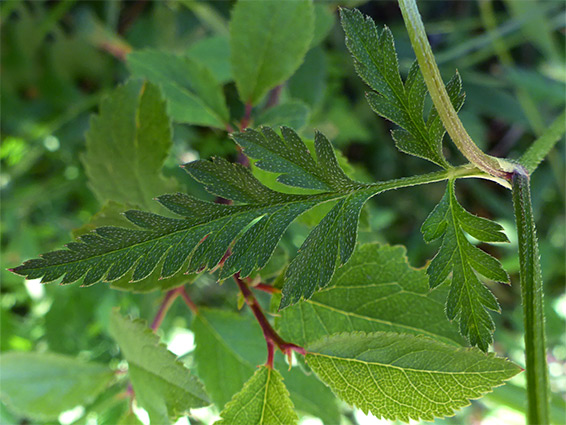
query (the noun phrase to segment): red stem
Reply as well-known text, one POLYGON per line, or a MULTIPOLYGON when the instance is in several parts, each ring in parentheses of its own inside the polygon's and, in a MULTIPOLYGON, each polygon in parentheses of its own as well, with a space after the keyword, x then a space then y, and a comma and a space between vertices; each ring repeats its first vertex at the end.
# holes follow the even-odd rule
POLYGON ((187 305, 193 313, 197 313, 198 308, 194 302, 190 298, 183 284, 183 286, 178 287, 173 289, 167 292, 152 323, 150 327, 155 332, 160 326, 169 309, 177 297, 181 296, 187 305))
POLYGON ((251 102, 247 102, 245 106, 245 114, 241 121, 240 126, 240 130, 242 131, 246 129, 249 124, 251 117, 252 110, 252 106, 251 102))
POLYGON ((260 283, 254 286, 252 284, 252 288, 266 292, 271 294, 280 293, 281 291, 280 289, 273 286, 266 284, 260 283))
POLYGON ((282 84, 277 86, 270 91, 268 99, 265 106, 265 109, 271 108, 279 103, 280 96, 283 86, 282 84))
POLYGON ((264 314, 262 309, 254 295, 245 282, 236 274, 234 278, 243 296, 246 303, 252 311, 261 328, 267 344, 268 356, 266 364, 267 367, 273 368, 274 351, 276 346, 285 355, 288 357, 290 364, 292 353, 294 351, 302 355, 306 355, 306 351, 301 347, 295 344, 290 343, 282 339, 280 335, 275 331, 264 314))

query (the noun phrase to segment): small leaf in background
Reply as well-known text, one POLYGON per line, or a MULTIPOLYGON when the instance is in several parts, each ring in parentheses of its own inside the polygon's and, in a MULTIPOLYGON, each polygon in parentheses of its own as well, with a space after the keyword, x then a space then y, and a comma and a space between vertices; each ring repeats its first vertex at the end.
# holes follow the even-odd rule
POLYGON ((86 135, 86 153, 81 157, 89 182, 90 188, 101 202, 112 201, 134 205, 152 210, 159 206, 151 198, 175 188, 173 181, 162 178, 161 169, 171 146, 171 126, 165 111, 165 105, 157 88, 153 85, 136 81, 131 81, 115 89, 111 95, 102 101, 99 114, 92 117, 89 130, 86 135))
POLYGON ((286 80, 294 73, 301 63, 313 37, 314 23, 314 9, 311 1, 303 0, 292 0, 275 2, 239 0, 233 9, 230 24, 230 40, 232 69, 241 100, 256 105, 268 91, 286 80))
POLYGON ((425 270, 412 268, 407 262, 405 247, 374 244, 365 244, 358 247, 347 264, 337 270, 329 285, 309 298, 281 311, 276 322, 283 338, 302 346, 334 333, 360 331, 368 332, 383 331, 423 334, 445 343, 462 345, 466 342, 459 334, 456 326, 446 319, 444 308, 447 291, 442 287, 431 292, 428 283, 428 277, 425 270))
POLYGON ((309 47, 312 48, 320 44, 326 37, 332 29, 335 23, 334 5, 322 3, 314 3, 314 30, 312 39, 309 47))
POLYGON ((231 402, 227 404, 221 414, 222 420, 215 423, 219 425, 248 425, 252 424, 263 425, 280 424, 291 425, 299 422, 281 375, 278 371, 262 365, 244 386, 240 392, 235 395, 231 402))
POLYGON ((310 111, 309 107, 301 101, 295 100, 291 100, 267 109, 259 115, 255 122, 256 126, 265 125, 272 127, 287 126, 299 132, 308 122, 310 111))
POLYGON ((61 413, 81 405, 92 402, 109 384, 114 378, 114 372, 104 365, 85 362, 73 357, 51 353, 19 352, 10 352, 0 355, 0 392, 2 399, 6 404, 26 417, 42 421, 56 420, 61 413))
POLYGON ((306 347, 308 352, 306 358, 308 365, 341 399, 367 413, 390 420, 408 421, 421 419, 431 421, 437 417, 451 416, 459 409, 470 404, 470 400, 478 398, 500 385, 521 371, 519 366, 503 358, 499 358, 472 348, 459 348, 438 342, 426 337, 384 332, 370 333, 357 332, 338 334, 323 339, 306 347))
POLYGON ((220 84, 225 84, 233 79, 230 60, 230 43, 228 37, 219 35, 200 39, 188 48, 186 53, 189 58, 204 65, 209 69, 220 84))
POLYGON ((215 77, 207 67, 186 57, 155 50, 144 50, 130 53, 127 58, 127 62, 133 77, 146 79, 159 86, 167 102, 169 115, 176 122, 224 129, 229 120, 229 114, 222 89, 215 77))
POLYGON ((289 80, 287 85, 290 95, 295 99, 301 100, 312 108, 314 108, 319 105, 323 98, 326 86, 327 68, 327 61, 325 51, 320 47, 315 47, 307 53, 302 64, 289 80))
POLYGON ((195 376, 159 341, 159 337, 141 320, 133 320, 122 316, 118 311, 114 310, 111 316, 109 331, 118 344, 123 356, 128 361, 128 371, 136 397, 141 406, 148 412, 151 422, 158 424, 166 424, 186 413, 192 408, 204 407, 210 403, 201 381, 195 376))
POLYGON ((442 244, 438 253, 426 269, 430 279, 430 287, 434 288, 442 284, 452 271, 450 291, 446 301, 446 313, 449 320, 458 320, 461 334, 467 338, 471 344, 487 352, 495 326, 487 309, 499 311, 499 305, 494 295, 479 279, 476 273, 494 281, 508 283, 509 277, 497 259, 471 244, 467 238, 466 233, 483 242, 508 242, 502 226, 492 221, 474 215, 466 211, 458 202, 455 195, 454 181, 449 181, 444 197, 423 224, 422 231, 425 241, 430 242, 442 238, 442 244))
MULTIPOLYGON (((266 357, 265 340, 257 323, 252 317, 228 311, 200 308, 191 326, 195 336, 196 349, 194 353, 198 372, 213 402, 221 408, 230 401, 257 369, 258 365, 265 363, 266 357)), ((291 400, 296 410, 322 419, 325 424, 331 425, 339 422, 339 412, 336 399, 327 387, 318 380, 314 374, 305 374, 300 367, 294 367, 290 370, 280 356, 275 355, 275 367, 279 370, 290 393, 291 400)))

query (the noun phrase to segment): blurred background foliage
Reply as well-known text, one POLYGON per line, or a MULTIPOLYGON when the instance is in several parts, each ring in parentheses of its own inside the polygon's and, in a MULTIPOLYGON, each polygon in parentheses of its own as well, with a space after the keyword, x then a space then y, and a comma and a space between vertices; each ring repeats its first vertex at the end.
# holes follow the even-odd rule
MULTIPOLYGON (((1 351, 53 351, 105 363, 119 361, 117 349, 107 332, 108 315, 114 306, 151 321, 162 297, 161 293, 138 294, 110 289, 101 284, 90 287, 43 285, 8 273, 5 269, 69 242, 71 232, 87 223, 102 207, 89 189, 79 156, 85 151, 85 133, 101 99, 130 75, 124 61, 128 52, 150 47, 185 55, 209 68, 223 88, 232 117, 241 117, 244 111, 233 81, 229 62, 228 22, 233 1, 23 1, 9 0, 1 3, 1 218, 1 351)), ((566 88, 565 43, 566 19, 564 1, 424 1, 419 4, 442 73, 447 78, 458 68, 468 97, 459 115, 476 143, 490 154, 517 158, 565 107, 566 88)), ((311 137, 315 128, 323 132, 343 154, 358 180, 383 180, 435 170, 432 164, 397 152, 389 133, 392 126, 372 113, 364 97, 365 85, 356 75, 337 18, 337 6, 357 7, 394 32, 401 67, 406 73, 414 58, 396 2, 386 1, 317 2, 317 28, 314 41, 300 68, 282 88, 280 97, 300 110, 295 125, 305 137, 311 137)), ((532 178, 535 215, 538 224, 546 298, 550 369, 555 417, 563 414, 566 385, 565 204, 565 143, 559 143, 532 178)), ((518 276, 517 240, 509 191, 489 182, 477 181, 458 183, 459 199, 468 210, 503 224, 512 243, 493 251, 512 276, 513 286, 490 285, 502 305, 502 315, 494 315, 497 325, 494 350, 523 365, 523 343, 518 276)), ((436 249, 423 243, 419 227, 444 192, 442 184, 379 194, 365 209, 359 239, 407 245, 411 264, 423 267, 436 249)), ((234 160, 238 152, 223 130, 174 123, 173 146, 162 173, 177 178, 182 189, 198 194, 200 190, 177 165, 194 159, 221 156, 234 160)), ((524 394, 520 377, 453 418, 438 423, 500 423, 523 423, 524 394)), ((189 314, 181 303, 173 305, 160 332, 171 349, 188 364, 193 362, 189 314)), ((237 290, 231 283, 218 287, 213 276, 201 276, 189 289, 196 304, 237 310, 237 290)), ((282 245, 291 253, 299 246, 313 223, 306 219, 291 226, 282 245)), ((0 403, 0 424, 30 423, 0 403)), ((345 423, 382 423, 342 406, 345 423)), ((254 123, 279 124, 278 118, 258 108, 254 123)), ((447 154, 452 163, 464 162, 448 141, 447 154)), ((207 423, 210 412, 190 417, 190 423, 207 423)), ((60 417, 60 423, 72 423, 82 415, 60 417)), ((321 423, 312 418, 303 418, 304 423, 321 423)))

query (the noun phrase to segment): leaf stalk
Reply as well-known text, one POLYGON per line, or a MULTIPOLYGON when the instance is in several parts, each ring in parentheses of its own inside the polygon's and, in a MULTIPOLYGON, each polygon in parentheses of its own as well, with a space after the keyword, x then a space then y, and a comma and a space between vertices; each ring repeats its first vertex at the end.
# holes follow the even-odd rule
POLYGON ((513 170, 513 165, 507 161, 487 155, 477 147, 465 129, 457 114, 451 102, 432 52, 418 8, 415 0, 399 0, 399 4, 410 39, 417 58, 418 63, 432 100, 447 131, 460 152, 473 164, 483 171, 495 177, 510 180, 513 170))
POLYGON ((307 354, 304 348, 292 343, 290 343, 282 339, 280 335, 275 331, 269 322, 257 300, 246 282, 240 278, 238 274, 234 274, 234 278, 243 296, 246 303, 253 313, 261 328, 267 344, 268 357, 265 365, 270 368, 273 368, 274 354, 275 348, 278 348, 283 354, 287 356, 290 364, 293 351, 303 355, 307 354))

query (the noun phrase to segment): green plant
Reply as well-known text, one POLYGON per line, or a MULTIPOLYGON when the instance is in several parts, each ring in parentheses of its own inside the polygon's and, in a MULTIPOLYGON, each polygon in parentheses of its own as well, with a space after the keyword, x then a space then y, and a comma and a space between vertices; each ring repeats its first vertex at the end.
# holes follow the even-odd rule
MULTIPOLYGON (((145 409, 152 424, 167 423, 195 408, 216 404, 224 424, 297 423, 297 410, 336 424, 339 412, 333 395, 362 410, 390 420, 432 420, 450 415, 520 372, 519 365, 488 351, 495 327, 490 311, 501 308, 484 281, 509 283, 509 277, 498 260, 476 244, 508 242, 501 224, 469 213, 456 198, 456 184, 462 178, 488 179, 512 190, 517 226, 524 312, 529 423, 549 423, 549 402, 540 262, 529 188, 529 176, 565 131, 562 113, 518 162, 488 156, 474 144, 457 115, 465 100, 459 74, 444 85, 413 0, 399 1, 416 59, 403 80, 391 31, 386 27, 380 32, 373 21, 355 9, 341 9, 341 21, 358 75, 371 89, 366 98, 374 112, 401 127, 391 132, 399 151, 434 162, 442 170, 369 184, 356 179, 347 163, 320 131, 310 140, 297 134, 309 111, 302 102, 281 100, 281 84, 294 74, 308 51, 324 31, 325 8, 305 0, 271 3, 240 1, 233 8, 230 24, 231 69, 240 102, 230 109, 218 78, 209 67, 191 58, 156 50, 134 51, 126 59, 133 78, 103 99, 98 116, 91 118, 83 164, 93 193, 106 204, 90 223, 76 232, 78 240, 11 270, 29 279, 68 284, 80 281, 84 287, 107 281, 114 288, 141 291, 167 291, 151 326, 112 310, 108 328, 128 365, 114 376, 109 368, 95 364, 69 363, 67 391, 88 393, 83 400, 55 399, 38 403, 31 397, 36 375, 23 382, 20 365, 35 361, 58 374, 67 357, 9 353, 2 356, 2 380, 7 404, 40 420, 52 420, 57 413, 82 402, 126 424, 137 421, 129 404, 113 397, 118 392, 145 409), (357 242, 362 210, 370 198, 388 191, 446 181, 446 193, 421 226, 425 242, 440 241, 438 252, 425 270, 409 266, 404 247, 357 242), (236 163, 222 158, 192 161, 182 166, 200 186, 198 195, 183 193, 178 182, 160 172, 172 142, 171 121, 227 131, 237 146, 236 163), (194 317, 196 375, 162 345, 156 333, 176 298, 182 298, 194 317), (197 306, 185 285, 212 273, 220 283, 232 279, 240 290, 239 303, 248 305, 259 326, 249 317, 230 311, 197 306), (298 220, 316 224, 290 262, 278 248, 288 228, 298 220), (445 131, 469 164, 451 166, 443 147, 445 131), (245 350, 247 344, 262 343, 261 332, 267 346, 267 359, 260 369, 262 350, 245 350), (256 293, 267 292, 275 321, 270 321, 256 293), (90 388, 84 382, 85 374, 92 377, 90 388)), ((57 380, 47 391, 57 395, 57 380)))

